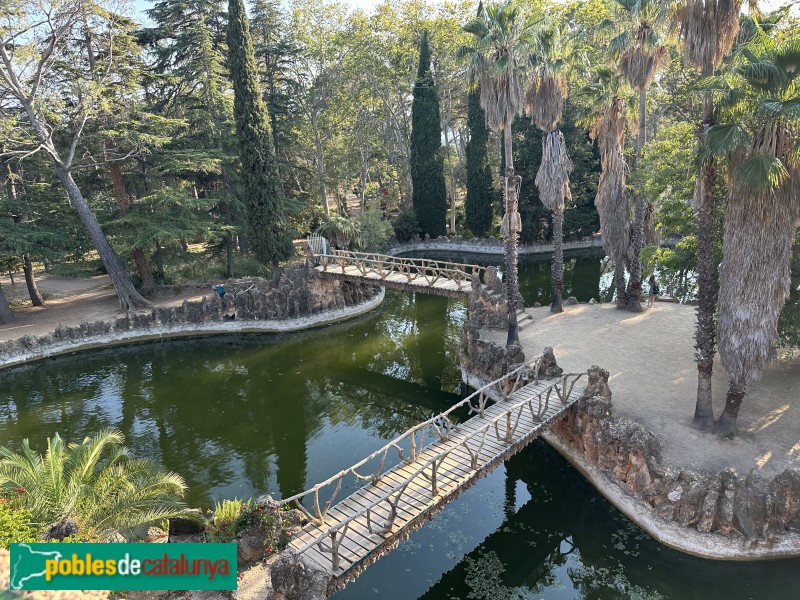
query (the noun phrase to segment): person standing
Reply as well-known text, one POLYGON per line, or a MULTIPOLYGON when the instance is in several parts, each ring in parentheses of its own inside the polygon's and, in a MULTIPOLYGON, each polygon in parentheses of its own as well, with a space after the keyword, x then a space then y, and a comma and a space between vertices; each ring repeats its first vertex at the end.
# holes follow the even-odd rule
POLYGON ((657 280, 654 273, 650 275, 648 282, 649 286, 649 294, 647 304, 648 308, 652 307, 660 292, 657 280))

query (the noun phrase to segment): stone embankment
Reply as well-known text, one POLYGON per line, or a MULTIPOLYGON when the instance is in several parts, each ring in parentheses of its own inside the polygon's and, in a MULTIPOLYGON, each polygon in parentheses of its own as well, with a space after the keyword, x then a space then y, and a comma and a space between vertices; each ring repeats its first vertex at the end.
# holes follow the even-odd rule
POLYGON ((286 269, 275 284, 260 278, 228 280, 224 285, 226 292, 222 299, 214 292, 195 302, 185 301, 181 306, 171 307, 157 306, 151 310, 134 312, 112 321, 83 322, 73 327, 62 325, 46 335, 36 336, 27 335, 17 339, 0 343, 0 367, 16 365, 70 352, 104 346, 171 337, 243 332, 289 332, 328 324, 362 314, 378 306, 383 298, 383 290, 377 286, 335 280, 323 277, 307 265, 286 269))
POLYGON ((768 481, 752 474, 738 475, 731 469, 724 469, 717 473, 700 473, 663 464, 661 444, 654 434, 639 423, 612 416, 611 391, 607 388, 608 372, 593 366, 591 377, 597 382, 595 393, 586 395, 572 410, 543 437, 577 467, 606 497, 659 542, 683 552, 707 558, 734 560, 752 560, 797 556, 800 551, 800 472, 790 467, 768 481))
MULTIPOLYGON (((395 255, 414 252, 424 252, 428 251, 450 253, 501 255, 505 254, 505 246, 503 240, 495 238, 478 238, 467 240, 460 236, 449 237, 443 236, 433 239, 427 236, 423 239, 417 237, 405 243, 396 245, 386 252, 390 255, 395 255)), ((600 234, 591 236, 575 240, 568 240, 563 243, 564 250, 602 250, 602 240, 600 234)), ((549 242, 539 242, 531 244, 519 244, 518 253, 522 255, 544 254, 553 252, 553 244, 549 242)))
MULTIPOLYGON (((638 422, 613 416, 608 371, 593 366, 589 373, 589 384, 582 400, 542 437, 585 475, 596 488, 623 512, 659 542, 686 553, 707 558, 729 560, 758 560, 800 555, 800 470, 789 467, 770 479, 752 473, 738 474, 730 468, 711 473, 675 468, 662 461, 662 443, 654 433, 638 422)), ((522 363, 525 358, 522 349, 516 346, 508 347, 481 337, 481 330, 506 328, 503 294, 492 293, 488 286, 483 289, 475 286, 470 297, 470 316, 462 334, 461 353, 463 380, 473 387, 478 387, 522 363)))

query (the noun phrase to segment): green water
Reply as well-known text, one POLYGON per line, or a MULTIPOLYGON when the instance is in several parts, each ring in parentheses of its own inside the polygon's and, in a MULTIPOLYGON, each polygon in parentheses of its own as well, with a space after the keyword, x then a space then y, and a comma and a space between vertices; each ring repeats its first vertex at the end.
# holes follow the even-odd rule
MULTIPOLYGON (((234 336, 145 344, 64 357, 0 373, 0 445, 16 446, 26 437, 40 450, 55 431, 73 441, 108 425, 121 428, 134 455, 151 457, 184 476, 190 486, 189 505, 209 508, 216 499, 257 496, 266 492, 285 497, 308 487, 351 464, 413 424, 459 399, 458 339, 466 308, 459 301, 389 292, 382 308, 355 321, 299 334, 234 336)), ((339 600, 369 599, 404 600, 585 598, 760 599, 800 597, 800 560, 739 564, 717 563, 684 556, 655 544, 596 493, 562 458, 542 443, 536 443, 480 481, 335 597, 339 600)), ((583 300, 608 292, 599 258, 574 257, 568 261, 569 293, 583 300)), ((520 269, 526 302, 549 302, 549 266, 525 261, 520 269)))

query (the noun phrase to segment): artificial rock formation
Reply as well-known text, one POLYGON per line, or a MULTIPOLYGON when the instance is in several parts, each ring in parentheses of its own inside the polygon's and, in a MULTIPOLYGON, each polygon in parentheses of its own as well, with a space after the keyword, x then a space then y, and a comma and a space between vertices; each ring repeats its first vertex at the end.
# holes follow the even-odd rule
POLYGON ((552 433, 574 453, 596 467, 630 496, 651 508, 654 514, 677 526, 693 529, 700 533, 717 533, 731 540, 769 545, 779 540, 782 534, 800 532, 800 469, 787 469, 768 482, 754 475, 738 476, 731 468, 712 474, 705 474, 663 466, 661 459, 661 446, 655 435, 637 422, 612 417, 611 393, 608 387, 608 371, 593 366, 589 371, 589 382, 582 398, 564 419, 554 425, 552 433))
POLYGON ((157 306, 150 311, 133 312, 112 321, 83 322, 73 327, 61 325, 51 333, 41 336, 26 336, 0 344, 0 365, 48 355, 50 349, 60 348, 67 352, 71 346, 109 343, 109 339, 124 335, 131 338, 130 332, 140 332, 142 337, 150 333, 161 334, 173 327, 180 328, 235 319, 237 321, 283 321, 320 314, 326 311, 339 310, 358 305, 371 299, 380 293, 380 288, 364 284, 334 280, 321 276, 309 266, 303 265, 285 270, 275 284, 261 278, 233 279, 223 282, 227 293, 221 300, 216 293, 195 302, 184 301, 181 306, 171 307, 157 306))

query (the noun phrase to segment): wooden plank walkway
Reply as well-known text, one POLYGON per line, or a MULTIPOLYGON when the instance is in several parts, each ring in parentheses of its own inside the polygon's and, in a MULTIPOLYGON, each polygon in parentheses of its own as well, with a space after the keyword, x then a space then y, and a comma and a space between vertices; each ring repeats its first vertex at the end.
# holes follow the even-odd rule
POLYGON ((328 276, 372 282, 382 286, 452 297, 466 295, 471 291, 472 277, 479 277, 486 268, 476 265, 470 265, 430 259, 398 257, 376 254, 337 250, 327 253, 320 244, 316 243, 312 249, 314 258, 317 263, 316 270, 328 276))
POLYGON ((471 285, 469 280, 456 281, 451 279, 444 279, 432 280, 421 275, 413 275, 410 279, 406 274, 398 272, 381 273, 375 270, 368 270, 364 273, 356 266, 347 265, 343 267, 337 264, 332 264, 325 269, 321 266, 315 267, 317 271, 332 275, 346 276, 352 278, 371 280, 382 285, 386 282, 398 284, 410 288, 432 288, 436 290, 469 293, 471 285))
POLYGON ((355 566, 363 567, 380 557, 382 551, 392 547, 406 530, 422 522, 426 516, 442 507, 482 476, 535 439, 543 428, 561 415, 581 396, 583 388, 575 385, 581 374, 571 374, 552 381, 533 381, 511 393, 506 399, 485 407, 485 393, 481 398, 476 415, 460 424, 447 420, 438 423, 439 439, 422 448, 422 440, 414 461, 401 462, 326 511, 323 522, 310 522, 290 542, 289 549, 301 554, 319 568, 339 578, 355 566))

